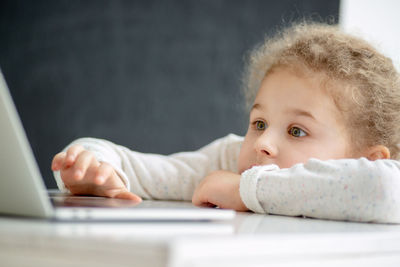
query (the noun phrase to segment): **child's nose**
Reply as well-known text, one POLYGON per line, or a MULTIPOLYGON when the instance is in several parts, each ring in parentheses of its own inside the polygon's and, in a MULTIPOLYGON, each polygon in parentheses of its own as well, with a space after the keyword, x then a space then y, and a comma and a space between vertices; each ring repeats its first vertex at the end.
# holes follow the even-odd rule
POLYGON ((276 157, 278 152, 277 143, 277 137, 274 137, 273 133, 269 132, 271 131, 266 130, 263 134, 259 136, 255 144, 255 148, 258 154, 263 157, 267 156, 268 157, 276 157))

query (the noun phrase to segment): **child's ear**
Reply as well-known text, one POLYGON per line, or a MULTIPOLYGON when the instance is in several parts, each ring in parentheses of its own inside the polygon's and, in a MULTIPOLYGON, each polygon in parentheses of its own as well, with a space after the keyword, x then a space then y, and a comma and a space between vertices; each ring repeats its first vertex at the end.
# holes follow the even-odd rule
POLYGON ((366 151, 365 155, 364 156, 370 160, 373 161, 379 159, 390 159, 390 153, 389 149, 385 146, 381 145, 377 145, 375 146, 369 147, 366 151))

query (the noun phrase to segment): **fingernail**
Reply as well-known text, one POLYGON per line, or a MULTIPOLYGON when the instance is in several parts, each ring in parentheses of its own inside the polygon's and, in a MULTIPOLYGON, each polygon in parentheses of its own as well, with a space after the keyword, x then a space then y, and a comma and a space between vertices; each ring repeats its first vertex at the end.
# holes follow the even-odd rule
POLYGON ((76 179, 77 179, 81 178, 82 174, 83 173, 79 170, 75 171, 75 174, 74 175, 76 179))

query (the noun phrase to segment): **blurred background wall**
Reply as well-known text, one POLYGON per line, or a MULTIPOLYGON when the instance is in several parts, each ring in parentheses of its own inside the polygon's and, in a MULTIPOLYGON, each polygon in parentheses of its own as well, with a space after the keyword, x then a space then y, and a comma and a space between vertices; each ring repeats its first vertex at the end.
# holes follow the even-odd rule
POLYGON ((378 1, 374 0, 342 0, 340 6, 340 16, 339 14, 340 25, 344 30, 352 34, 355 34, 367 40, 371 43, 383 53, 392 59, 398 71, 400 71, 400 21, 399 17, 400 7, 400 1, 396 0, 382 0, 378 1))
POLYGON ((55 187, 50 168, 51 158, 75 138, 87 136, 104 138, 138 151, 167 154, 180 151, 197 149, 217 138, 233 133, 244 135, 247 127, 247 119, 244 111, 239 88, 245 53, 264 38, 265 34, 273 32, 276 27, 303 17, 324 20, 329 17, 337 19, 339 10, 339 0, 322 1, 316 0, 295 1, 291 0, 268 1, 262 0, 167 0, 95 0, 24 1, 4 0, 0 2, 0 67, 4 73, 46 183, 49 188, 55 187))

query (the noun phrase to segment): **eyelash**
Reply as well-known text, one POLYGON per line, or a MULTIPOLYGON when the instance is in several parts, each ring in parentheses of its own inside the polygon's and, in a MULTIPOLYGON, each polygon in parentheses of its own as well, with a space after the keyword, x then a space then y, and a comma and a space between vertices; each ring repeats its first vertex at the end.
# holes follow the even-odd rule
MULTIPOLYGON (((287 131, 290 136, 297 138, 307 136, 308 134, 307 132, 299 127, 293 126, 294 127, 290 127, 288 131, 287 131), (301 131, 300 134, 301 135, 294 135, 294 131, 295 131, 297 130, 301 131)), ((255 130, 260 131, 264 131, 267 127, 266 123, 260 120, 257 120, 252 123, 254 126, 255 130), (260 124, 264 125, 261 127, 260 128, 259 124, 260 124)))

